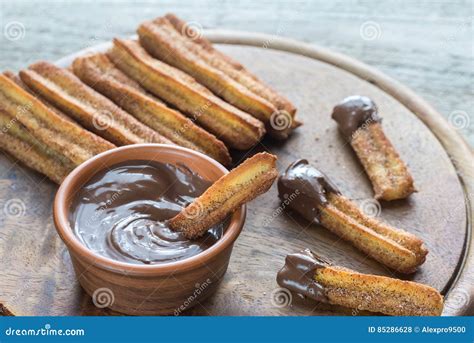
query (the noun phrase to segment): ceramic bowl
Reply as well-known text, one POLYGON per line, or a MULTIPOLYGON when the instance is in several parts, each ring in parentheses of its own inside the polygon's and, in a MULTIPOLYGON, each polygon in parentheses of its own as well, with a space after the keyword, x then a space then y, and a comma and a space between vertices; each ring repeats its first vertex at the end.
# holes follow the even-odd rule
POLYGON ((179 315, 198 303, 213 294, 227 269, 234 242, 241 232, 245 220, 246 210, 245 205, 232 214, 224 234, 214 245, 199 254, 183 260, 164 264, 144 265, 133 264, 114 260, 95 253, 82 244, 73 231, 69 221, 69 214, 76 190, 80 188, 98 171, 127 160, 151 160, 173 164, 182 163, 205 179, 215 181, 229 171, 219 163, 206 155, 177 146, 158 144, 136 144, 113 149, 100 154, 83 163, 70 173, 61 185, 56 195, 54 205, 54 221, 58 233, 68 248, 77 278, 85 291, 92 297, 92 301, 99 307, 106 307, 125 314, 136 315, 179 315))

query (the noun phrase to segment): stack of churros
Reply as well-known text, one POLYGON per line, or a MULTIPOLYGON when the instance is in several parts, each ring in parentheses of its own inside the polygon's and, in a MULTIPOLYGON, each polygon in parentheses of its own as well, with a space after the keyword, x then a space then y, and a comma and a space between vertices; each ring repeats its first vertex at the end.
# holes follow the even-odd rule
POLYGON ((114 147, 114 145, 90 132, 85 130, 75 123, 59 115, 41 102, 19 85, 4 75, 0 75, 0 115, 2 128, 1 139, 3 148, 9 153, 30 167, 44 174, 54 181, 58 183, 75 167, 96 154, 114 147))
POLYGON ((142 23, 138 30, 139 39, 141 44, 152 56, 186 72, 217 95, 242 110, 249 113, 266 124, 267 131, 274 137, 283 139, 287 138, 292 129, 300 124, 293 119, 296 110, 288 100, 276 93, 250 73, 242 65, 237 65, 216 51, 203 37, 198 42, 186 35, 185 24, 173 15, 169 15, 148 22, 142 23), (281 127, 276 123, 280 120, 286 120, 286 127, 281 127), (288 118, 278 118, 286 115, 288 118))
POLYGON ((26 70, 20 71, 20 76, 23 82, 35 92, 39 94, 51 103, 73 118, 83 126, 117 145, 123 145, 137 143, 166 143, 171 144, 172 142, 142 123, 109 100, 80 81, 74 74, 67 70, 46 62, 39 62, 32 65, 26 70))
POLYGON ((19 72, 19 76, 6 71, 2 79, 2 99, 1 116, 3 149, 58 183, 76 166, 94 155, 111 147, 139 143, 175 144, 201 152, 228 166, 232 164, 229 149, 248 150, 259 142, 267 131, 276 138, 286 138, 299 124, 294 118, 297 109, 284 97, 265 84, 236 61, 218 51, 204 38, 191 40, 183 22, 172 14, 143 24, 138 29, 140 41, 115 39, 111 51, 77 58, 70 68, 62 68, 47 62, 38 62, 19 72), (24 116, 19 120, 14 113, 14 107, 26 105, 11 95, 20 93, 35 102, 30 112, 35 114, 47 111, 48 115, 24 116), (175 58, 159 54, 164 44, 170 44, 168 51, 175 53, 175 58), (281 127, 281 122, 289 122, 288 127, 281 127), (54 156, 56 163, 50 161, 54 156))
POLYGON ((107 53, 110 59, 127 75, 138 82, 151 93, 177 108, 184 113, 190 116, 194 121, 225 142, 229 147, 243 150, 251 148, 261 139, 265 132, 264 124, 247 113, 242 111, 221 99, 186 73, 165 63, 155 59, 148 54, 137 41, 115 39, 113 48, 107 53))
POLYGON ((73 72, 84 82, 107 97, 142 122, 176 144, 204 153, 225 165, 229 165, 231 161, 229 153, 223 142, 197 125, 177 111, 170 108, 162 102, 151 96, 136 82, 117 69, 104 53, 78 58, 73 63, 73 72))

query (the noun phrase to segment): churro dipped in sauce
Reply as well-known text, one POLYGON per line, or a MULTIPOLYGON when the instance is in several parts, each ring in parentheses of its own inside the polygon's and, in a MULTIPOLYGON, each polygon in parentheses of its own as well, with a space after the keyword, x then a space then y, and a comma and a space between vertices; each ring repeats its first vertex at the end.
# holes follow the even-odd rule
POLYGON ((280 286, 288 289, 304 297, 308 297, 317 301, 324 302, 328 301, 324 291, 324 287, 314 279, 315 271, 319 268, 325 268, 330 264, 313 253, 309 249, 305 249, 297 253, 287 255, 286 257, 284 266, 277 275, 277 282, 280 286))
POLYGON ((186 239, 182 233, 171 230, 168 226, 167 220, 175 216, 188 204, 203 193, 212 184, 185 167, 151 161, 136 160, 124 162, 98 172, 79 190, 72 204, 70 215, 70 222, 76 235, 86 247, 101 255, 115 260, 137 264, 157 264, 182 260, 198 254, 211 246, 224 234, 224 224, 220 223, 209 229, 202 237, 192 240, 186 239))
POLYGON ((317 206, 325 206, 328 202, 327 195, 330 193, 341 194, 336 186, 319 170, 309 165, 308 161, 304 159, 300 159, 291 164, 287 169, 284 174, 279 177, 278 182, 278 190, 280 198, 283 201, 292 194, 296 195, 293 200, 289 202, 289 206, 309 221, 320 223, 320 211, 317 206))
POLYGON ((333 109, 332 117, 338 124, 339 129, 343 136, 349 141, 357 130, 372 123, 379 122, 381 121, 376 104, 369 98, 364 96, 354 95, 346 98, 333 109))

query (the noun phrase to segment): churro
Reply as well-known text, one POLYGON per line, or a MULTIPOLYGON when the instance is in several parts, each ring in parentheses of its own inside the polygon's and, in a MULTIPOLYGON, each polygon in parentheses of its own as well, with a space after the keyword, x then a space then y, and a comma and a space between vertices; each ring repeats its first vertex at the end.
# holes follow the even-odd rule
POLYGON ((223 142, 197 125, 177 111, 171 109, 164 104, 151 97, 142 89, 140 85, 120 71, 108 58, 105 54, 96 54, 78 58, 72 64, 73 72, 85 83, 107 97, 139 120, 176 144, 198 151, 210 156, 225 165, 229 165, 231 161, 229 153, 223 142))
POLYGON ((196 238, 203 234, 212 226, 220 222, 242 205, 252 200, 258 196, 266 192, 270 187, 278 174, 275 166, 276 160, 276 156, 266 153, 258 153, 245 161, 227 174, 223 176, 207 189, 201 196, 196 199, 176 216, 169 220, 169 224, 171 228, 177 231, 182 231, 187 238, 196 238))
POLYGON ((114 145, 86 130, 74 123, 65 119, 50 109, 33 96, 4 75, 0 75, 0 109, 11 117, 11 121, 17 121, 47 147, 57 152, 69 160, 76 165, 80 164, 94 155, 114 147, 114 145))
POLYGON ((357 309, 397 316, 440 316, 444 307, 442 295, 435 289, 426 285, 387 277, 360 273, 341 267, 332 265, 327 261, 313 253, 308 248, 300 252, 288 255, 285 260, 285 264, 278 274, 277 281, 280 286, 317 301, 357 309))
POLYGON ((171 144, 172 142, 140 122, 108 99, 87 86, 82 82, 71 72, 67 70, 46 62, 40 62, 30 65, 29 69, 20 71, 20 77, 27 86, 73 118, 84 127, 118 145, 150 142, 171 144))
POLYGON ((243 150, 251 148, 261 139, 265 132, 264 124, 250 115, 227 103, 219 98, 189 75, 165 63, 151 57, 137 42, 114 39, 114 44, 108 55, 114 64, 126 74, 150 92, 169 103, 190 117, 197 123, 223 141, 229 147, 243 150))
MULTIPOLYGON (((247 70, 244 66, 227 55, 216 49, 214 47, 210 41, 203 37, 201 32, 196 32, 193 27, 173 14, 169 13, 165 17, 175 28, 177 32, 191 40, 200 46, 203 50, 196 49, 199 53, 200 58, 204 59, 209 64, 218 69, 246 87, 254 93, 267 100, 275 106, 278 110, 287 112, 293 116, 296 114, 296 108, 290 101, 270 87, 265 84, 253 74, 247 70)), ((295 121, 296 126, 300 124, 295 121)))
POLYGON ((2 110, 0 110, 0 137, 1 149, 3 150, 30 168, 40 173, 45 175, 55 183, 60 184, 63 180, 75 166, 74 164, 54 151, 50 149, 39 141, 20 123, 2 110))
POLYGON ((352 146, 372 183, 374 190, 376 199, 388 200, 402 199, 407 197, 412 193, 416 191, 413 183, 413 179, 409 172, 405 163, 401 160, 399 155, 392 144, 386 136, 381 125, 381 118, 379 117, 377 108, 373 101, 367 97, 357 96, 352 96, 345 99, 333 109, 332 117, 338 124, 340 131, 352 146))
POLYGON ((427 252, 422 240, 412 234, 380 222, 374 218, 369 217, 351 201, 342 195, 334 184, 321 172, 308 164, 307 160, 299 160, 290 165, 286 171, 278 180, 278 187, 280 198, 285 202, 290 195, 289 207, 310 221, 320 224, 347 241, 379 262, 401 273, 412 273, 424 262, 427 252))
MULTIPOLYGON (((268 87, 254 77, 250 77, 241 70, 237 70, 227 63, 185 35, 181 34, 165 16, 154 20, 142 23, 138 29, 140 43, 152 56, 186 72, 223 99, 242 110, 249 113, 266 124, 266 131, 276 138, 287 138, 292 129, 298 125, 293 120, 294 108, 285 100, 290 106, 278 108, 279 102, 270 97, 264 98, 252 89, 260 90, 263 94, 268 87), (287 113, 287 118, 280 118, 285 115, 284 111, 287 107, 291 107, 287 113), (279 122, 284 119, 286 120, 286 126, 279 122)), ((274 96, 279 99, 279 94, 274 96)))

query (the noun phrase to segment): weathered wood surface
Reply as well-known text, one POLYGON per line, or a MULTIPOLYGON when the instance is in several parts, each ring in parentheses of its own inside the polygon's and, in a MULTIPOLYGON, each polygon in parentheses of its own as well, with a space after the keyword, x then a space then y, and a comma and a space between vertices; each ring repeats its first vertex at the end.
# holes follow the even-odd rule
MULTIPOLYGON (((422 237, 430 251, 426 263, 409 279, 428 284, 443 292, 447 290, 456 274, 463 255, 466 233, 466 210, 463 190, 455 170, 444 149, 426 126, 400 103, 370 83, 336 67, 302 56, 261 48, 225 45, 222 49, 238 59, 295 102, 299 110, 299 117, 305 124, 285 145, 264 141, 251 152, 267 149, 279 156, 278 168, 282 170, 297 158, 306 158, 329 174, 345 194, 392 225, 405 229, 422 237), (412 171, 419 192, 406 201, 378 204, 372 200, 372 188, 349 146, 343 142, 330 115, 333 105, 344 97, 354 93, 364 94, 373 98, 379 106, 385 130, 412 171)), ((1 303, 15 315, 56 315, 103 314, 81 290, 74 276, 67 251, 57 236, 51 220, 51 208, 55 187, 34 173, 11 163, 2 154, 0 164, 0 200, 3 211, 0 215, 1 303)), ((235 246, 228 271, 216 295, 186 313, 200 315, 249 315, 356 314, 351 311, 307 303, 303 304, 294 297, 290 306, 280 306, 274 297, 279 288, 275 281, 276 272, 281 268, 286 254, 307 247, 341 265, 363 272, 400 277, 365 256, 321 227, 308 224, 293 214, 281 211, 275 185, 270 191, 249 205, 246 225, 235 246)))
POLYGON ((6 25, 20 21, 24 29, 17 40, 8 40, 0 33, 0 69, 19 69, 40 59, 53 61, 73 52, 111 39, 116 36, 128 36, 133 34, 139 22, 172 11, 186 19, 195 22, 198 27, 240 30, 266 33, 317 44, 350 55, 375 67, 412 88, 450 120, 468 140, 474 146, 474 109, 473 71, 472 0, 374 1, 279 0, 275 1, 170 0, 153 2, 128 0, 114 1, 68 1, 21 0, 17 1, 0 1, 0 27, 3 31, 6 25))

